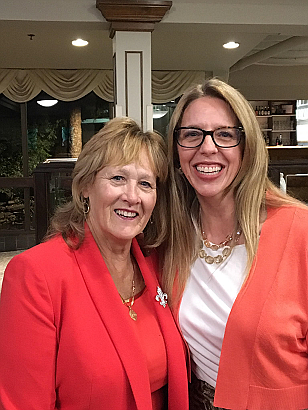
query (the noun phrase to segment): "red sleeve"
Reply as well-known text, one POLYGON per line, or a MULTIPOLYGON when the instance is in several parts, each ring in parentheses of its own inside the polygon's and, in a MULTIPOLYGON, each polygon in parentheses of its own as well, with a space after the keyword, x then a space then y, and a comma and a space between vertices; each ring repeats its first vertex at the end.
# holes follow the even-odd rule
POLYGON ((0 410, 26 409, 45 410, 54 409, 56 396, 55 391, 55 367, 57 338, 52 304, 43 272, 39 271, 27 256, 27 251, 13 258, 9 264, 5 272, 0 302, 0 410))

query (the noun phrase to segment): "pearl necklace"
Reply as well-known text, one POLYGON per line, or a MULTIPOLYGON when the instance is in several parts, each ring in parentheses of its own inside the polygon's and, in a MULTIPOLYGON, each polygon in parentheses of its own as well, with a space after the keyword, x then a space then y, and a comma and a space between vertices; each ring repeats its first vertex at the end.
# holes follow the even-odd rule
POLYGON ((201 248, 199 252, 199 257, 204 259, 206 263, 211 264, 215 263, 219 264, 229 257, 234 247, 239 240, 241 235, 242 231, 239 227, 236 232, 235 235, 231 234, 227 236, 225 240, 218 244, 213 243, 208 240, 203 230, 202 235, 203 241, 201 244, 201 248), (214 256, 209 255, 203 248, 203 242, 205 246, 205 247, 210 249, 214 251, 218 251, 219 249, 223 248, 221 254, 214 256))

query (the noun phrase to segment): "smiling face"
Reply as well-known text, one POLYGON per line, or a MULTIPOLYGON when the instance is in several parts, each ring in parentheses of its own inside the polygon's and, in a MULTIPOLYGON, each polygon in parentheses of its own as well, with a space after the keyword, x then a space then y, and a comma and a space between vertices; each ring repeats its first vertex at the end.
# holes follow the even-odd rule
POLYGON ((155 205, 156 199, 156 177, 153 172, 148 156, 145 152, 141 152, 138 162, 120 166, 107 166, 103 168, 98 172, 92 185, 83 191, 83 196, 89 198, 90 210, 87 219, 90 229, 100 243, 106 242, 123 244, 128 243, 137 235, 143 231, 150 217, 155 205))
MULTIPOLYGON (((231 184, 238 172, 241 164, 242 152, 241 145, 231 148, 218 148, 213 142, 210 136, 207 135, 202 145, 196 148, 184 148, 178 145, 178 151, 181 168, 187 179, 195 190, 200 200, 210 198, 214 198, 221 200, 224 190, 231 184)), ((219 98, 205 96, 192 101, 188 106, 184 112, 180 126, 183 127, 197 127, 209 131, 222 127, 233 127, 238 125, 237 118, 227 103, 219 98)))

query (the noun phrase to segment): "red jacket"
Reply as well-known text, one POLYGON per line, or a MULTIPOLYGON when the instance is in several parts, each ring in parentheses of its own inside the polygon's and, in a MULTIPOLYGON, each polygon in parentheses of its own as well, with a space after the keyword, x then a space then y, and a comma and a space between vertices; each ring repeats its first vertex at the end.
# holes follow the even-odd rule
POLYGON ((220 359, 214 405, 228 409, 237 410, 296 410, 308 408, 308 353, 307 342, 308 320, 308 211, 293 207, 286 207, 277 209, 268 209, 268 215, 262 229, 257 253, 251 273, 235 301, 229 316, 225 332, 220 359))
MULTIPOLYGON (((0 303, 0 409, 11 410, 46 410, 50 409, 73 410, 151 410, 151 395, 146 362, 136 338, 131 319, 123 307, 122 302, 92 235, 88 232, 85 241, 78 250, 70 250, 60 236, 22 253, 11 260, 5 273, 0 303)), ((186 357, 184 345, 168 306, 164 308, 155 299, 158 283, 152 268, 142 254, 135 239, 132 248, 148 289, 152 295, 153 305, 159 321, 166 346, 168 366, 168 409, 173 410, 188 410, 186 357)))

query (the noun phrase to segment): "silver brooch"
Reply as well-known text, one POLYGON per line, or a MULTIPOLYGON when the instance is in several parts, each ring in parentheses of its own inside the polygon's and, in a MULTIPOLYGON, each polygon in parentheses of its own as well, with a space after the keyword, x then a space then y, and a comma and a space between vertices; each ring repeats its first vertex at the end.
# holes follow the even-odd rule
POLYGON ((168 295, 162 291, 162 290, 158 285, 157 288, 157 293, 156 298, 155 296, 156 301, 160 301, 160 305, 161 305, 165 308, 167 304, 167 301, 168 295))

